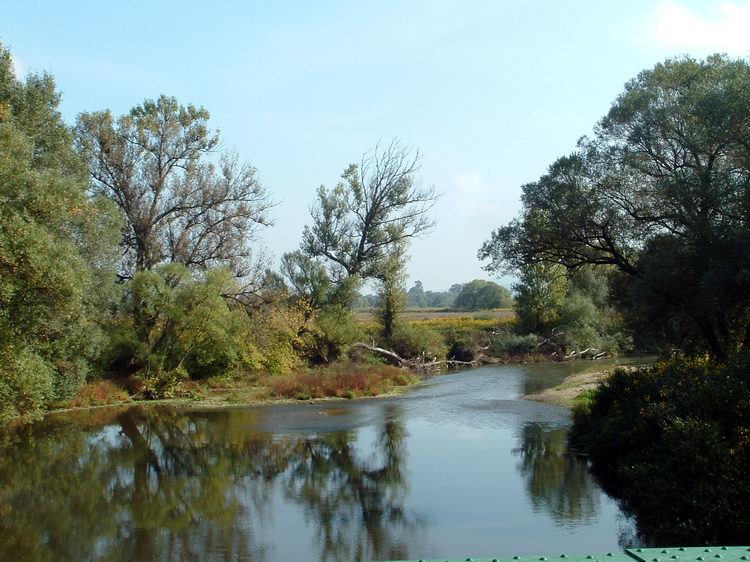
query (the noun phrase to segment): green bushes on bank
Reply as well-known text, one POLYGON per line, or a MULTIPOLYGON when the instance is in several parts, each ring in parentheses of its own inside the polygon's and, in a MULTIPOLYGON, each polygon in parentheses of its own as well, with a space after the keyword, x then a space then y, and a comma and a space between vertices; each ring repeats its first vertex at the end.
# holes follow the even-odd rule
POLYGON ((740 542, 748 536, 750 521, 744 515, 750 490, 750 356, 742 355, 725 364, 703 358, 679 358, 659 363, 653 367, 630 371, 618 370, 584 402, 575 409, 572 441, 581 451, 590 455, 598 471, 616 476, 618 494, 625 499, 626 506, 638 516, 639 526, 651 539, 661 543, 695 544, 740 542))
POLYGON ((409 324, 403 323, 396 326, 391 337, 389 338, 388 343, 394 352, 405 359, 409 359, 422 356, 427 360, 437 359, 440 360, 446 358, 447 348, 444 338, 436 331, 418 324, 409 324))

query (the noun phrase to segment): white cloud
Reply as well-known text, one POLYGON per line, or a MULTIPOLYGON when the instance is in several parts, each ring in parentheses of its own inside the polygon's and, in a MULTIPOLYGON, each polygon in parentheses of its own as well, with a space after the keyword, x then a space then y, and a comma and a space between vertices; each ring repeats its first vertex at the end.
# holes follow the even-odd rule
POLYGON ((736 55, 746 55, 750 53, 750 1, 712 3, 707 9, 697 10, 673 0, 668 0, 659 3, 655 8, 652 21, 649 26, 649 35, 659 46, 691 54, 715 52, 724 52, 736 55))

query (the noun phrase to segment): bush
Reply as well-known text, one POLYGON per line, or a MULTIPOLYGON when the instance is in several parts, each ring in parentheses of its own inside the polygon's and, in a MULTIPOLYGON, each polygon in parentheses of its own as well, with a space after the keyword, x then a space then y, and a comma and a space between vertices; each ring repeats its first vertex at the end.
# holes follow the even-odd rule
POLYGON ((488 354, 495 357, 501 357, 517 356, 527 354, 535 350, 538 342, 538 337, 534 334, 528 334, 520 335, 510 332, 505 331, 492 336, 488 350, 488 354))
POLYGON ((383 365, 366 365, 347 363, 340 363, 335 365, 308 371, 270 377, 267 382, 272 396, 302 400, 327 397, 352 398, 367 396, 374 396, 391 391, 394 387, 408 385, 414 381, 414 377, 408 373, 395 367, 383 365))
POLYGON ((363 336, 362 331, 356 321, 354 312, 350 309, 340 305, 331 305, 318 312, 315 318, 313 327, 307 335, 306 342, 307 350, 313 364, 330 363, 342 357, 350 344, 361 340, 363 336))
POLYGON ((572 435, 573 444, 590 455, 598 472, 614 474, 626 504, 638 517, 639 525, 651 542, 689 544, 742 542, 750 531, 750 521, 736 515, 744 512, 750 487, 750 357, 742 356, 725 365, 703 358, 679 358, 660 363, 653 367, 630 371, 618 370, 584 402, 575 408, 572 435))
POLYGON ((302 313, 291 307, 265 305, 258 309, 250 309, 224 296, 238 292, 232 275, 224 270, 208 271, 203 278, 195 278, 183 265, 171 264, 151 271, 138 272, 129 284, 120 312, 112 316, 107 326, 108 344, 102 355, 102 363, 107 371, 121 375, 137 374, 145 380, 172 376, 164 374, 182 368, 187 376, 194 379, 259 370, 281 373, 298 367, 300 363, 297 351, 301 344, 299 333, 304 322, 302 313))
POLYGON ((188 374, 184 367, 180 366, 171 370, 160 369, 147 372, 142 374, 140 378, 143 384, 142 393, 144 398, 151 400, 173 398, 176 394, 176 392, 182 382, 188 379, 188 374))
POLYGON ((403 358, 408 359, 414 358, 423 355, 428 359, 436 358, 440 360, 446 358, 447 348, 444 339, 438 332, 417 324, 399 324, 395 328, 391 337, 387 340, 386 345, 390 347, 393 351, 403 358))
POLYGON ((51 400, 54 394, 53 380, 54 374, 48 364, 43 358, 24 347, 14 349, 12 345, 0 350, 0 424, 14 417, 30 413, 37 413, 51 400))

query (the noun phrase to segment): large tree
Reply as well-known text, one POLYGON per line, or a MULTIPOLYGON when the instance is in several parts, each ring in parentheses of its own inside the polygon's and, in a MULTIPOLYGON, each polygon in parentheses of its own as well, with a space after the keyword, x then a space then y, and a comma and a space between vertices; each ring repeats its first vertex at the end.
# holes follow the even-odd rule
POLYGON ((97 274, 104 278, 114 276, 111 252, 116 242, 117 221, 113 219, 114 210, 104 202, 88 198, 85 166, 73 148, 72 135, 58 111, 60 97, 52 77, 46 74, 29 76, 22 82, 14 74, 10 53, 0 45, 0 421, 6 416, 33 411, 70 394, 84 379, 91 358, 99 341, 95 310, 105 289, 97 274))
POLYGON ((342 176, 343 180, 332 189, 321 186, 318 190, 316 203, 311 210, 312 224, 304 228, 300 254, 289 254, 284 259, 288 270, 298 269, 307 265, 323 264, 333 285, 349 287, 348 294, 353 298, 353 281, 377 278, 382 276, 388 260, 395 250, 413 238, 429 232, 435 224, 428 214, 437 196, 433 187, 424 187, 417 176, 420 166, 420 153, 413 151, 394 140, 386 146, 379 146, 362 157, 360 164, 350 164, 342 176))
POLYGON ((495 231, 479 252, 490 270, 517 270, 532 264, 561 264, 572 270, 591 264, 613 266, 629 279, 630 308, 640 321, 671 326, 678 342, 687 338, 723 358, 750 344, 750 255, 747 251, 750 235, 750 66, 746 60, 733 60, 717 55, 702 61, 685 58, 664 61, 630 81, 595 130, 594 138, 582 139, 576 152, 555 162, 540 180, 523 186, 523 211, 521 217, 495 231))
POLYGON ((229 266, 239 277, 250 273, 251 243, 256 226, 269 224, 267 212, 271 203, 252 166, 240 163, 236 155, 226 153, 214 158, 220 138, 208 128, 209 112, 200 107, 180 105, 175 98, 161 95, 156 101, 148 100, 117 119, 108 111, 80 114, 76 128, 77 142, 90 167, 94 192, 106 195, 118 205, 126 220, 123 238, 125 253, 121 266, 122 277, 129 278, 137 271, 148 270, 161 263, 178 262, 192 268, 205 269, 217 266, 229 266))

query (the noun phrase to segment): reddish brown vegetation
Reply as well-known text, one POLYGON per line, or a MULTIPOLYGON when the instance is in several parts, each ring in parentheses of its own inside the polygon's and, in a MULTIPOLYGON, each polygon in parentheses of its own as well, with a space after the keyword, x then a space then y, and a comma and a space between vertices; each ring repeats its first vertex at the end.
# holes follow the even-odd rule
POLYGON ((327 397, 355 398, 365 396, 375 396, 392 391, 396 387, 409 385, 415 381, 414 376, 400 369, 384 365, 368 365, 345 363, 322 369, 269 377, 265 382, 272 397, 294 398, 302 400, 327 397))

